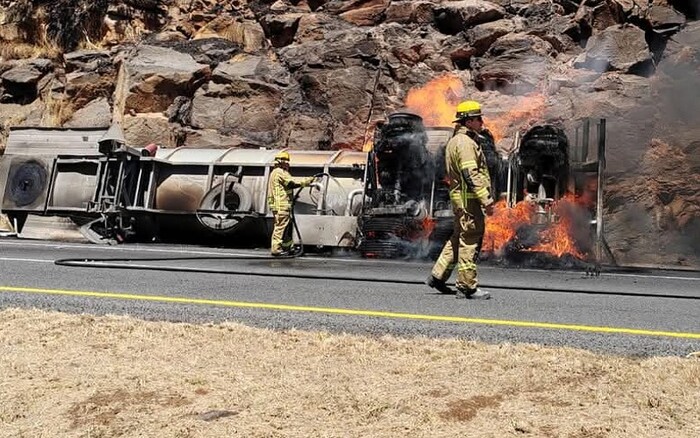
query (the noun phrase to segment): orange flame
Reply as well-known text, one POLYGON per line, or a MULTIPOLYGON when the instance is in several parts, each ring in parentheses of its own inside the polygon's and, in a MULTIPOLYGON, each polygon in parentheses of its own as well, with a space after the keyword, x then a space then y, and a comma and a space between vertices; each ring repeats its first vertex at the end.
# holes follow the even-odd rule
POLYGON ((573 256, 579 259, 584 259, 585 257, 576 247, 574 242, 570 234, 570 222, 567 218, 563 218, 558 222, 554 223, 540 232, 540 243, 526 250, 528 251, 539 252, 543 252, 551 254, 557 257, 561 257, 566 254, 573 256))
POLYGON ((435 227, 436 223, 435 219, 434 219, 430 217, 423 218, 421 230, 422 228, 422 234, 424 238, 429 238, 435 227))
POLYGON ((517 204, 512 208, 508 208, 505 201, 501 200, 494 205, 494 214, 486 219, 486 229, 482 247, 487 251, 496 252, 500 252, 504 247, 515 235, 518 228, 523 225, 531 223, 535 210, 535 204, 527 202, 521 202, 517 204))
MULTIPOLYGON (((445 74, 430 81, 423 86, 409 90, 405 104, 408 109, 421 116, 426 126, 451 126, 453 123, 457 104, 466 97, 466 90, 460 78, 450 74, 445 74)), ((533 119, 537 120, 542 118, 546 103, 546 97, 542 94, 538 93, 520 97, 513 109, 502 114, 498 115, 489 112, 488 108, 484 108, 485 118, 485 125, 492 133, 497 142, 510 134, 509 130, 514 126, 519 127, 526 124, 533 119)))
MULTIPOLYGON (((585 259, 586 255, 577 248, 576 241, 573 235, 573 221, 571 217, 572 205, 580 205, 579 200, 572 195, 568 195, 555 202, 550 208, 558 219, 547 224, 539 232, 539 243, 531 247, 522 249, 522 251, 543 252, 559 257, 568 254, 579 259, 585 259)), ((537 214, 536 204, 528 201, 524 201, 517 204, 512 208, 507 208, 505 201, 500 201, 495 205, 494 214, 487 219, 483 247, 486 252, 501 253, 506 244, 512 240, 521 226, 534 224, 537 214)))
POLYGON ((410 110, 421 116, 426 126, 451 126, 454 119, 456 106, 465 94, 465 90, 462 81, 457 77, 449 74, 445 74, 432 80, 422 87, 409 90, 406 100, 406 107, 410 110))
POLYGON ((485 124, 494 136, 496 143, 510 134, 509 130, 514 126, 519 127, 526 124, 532 119, 538 120, 542 118, 545 109, 546 99, 544 95, 540 94, 533 94, 533 95, 521 97, 515 108, 503 114, 493 117, 488 117, 488 111, 486 111, 485 124))
POLYGON ((553 204, 552 209, 559 219, 556 222, 552 223, 540 233, 540 243, 530 249, 531 251, 544 252, 552 254, 558 257, 569 254, 579 259, 584 259, 586 256, 577 249, 575 240, 572 235, 573 227, 573 221, 571 215, 572 207, 583 205, 584 199, 575 196, 571 194, 567 194, 553 204))

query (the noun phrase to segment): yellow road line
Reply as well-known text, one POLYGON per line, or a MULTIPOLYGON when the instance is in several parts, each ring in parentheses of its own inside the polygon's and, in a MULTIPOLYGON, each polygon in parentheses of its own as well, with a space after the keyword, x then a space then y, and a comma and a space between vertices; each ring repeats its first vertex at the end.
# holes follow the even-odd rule
POLYGON ((19 287, 0 286, 0 291, 22 293, 61 295, 69 296, 134 300, 168 303, 209 305, 231 307, 321 313, 403 319, 505 326, 603 333, 669 337, 689 339, 700 339, 700 333, 675 332, 614 327, 523 321, 476 318, 453 316, 431 315, 381 311, 318 307, 264 303, 192 298, 105 292, 84 291, 19 287))

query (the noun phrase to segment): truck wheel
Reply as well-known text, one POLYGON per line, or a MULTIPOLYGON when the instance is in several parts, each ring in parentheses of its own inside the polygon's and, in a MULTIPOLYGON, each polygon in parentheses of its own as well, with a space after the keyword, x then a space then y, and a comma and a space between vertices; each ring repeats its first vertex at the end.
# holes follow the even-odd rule
POLYGON ((207 210, 221 210, 233 212, 245 212, 250 210, 252 206, 252 196, 249 190, 244 185, 237 183, 233 183, 227 190, 224 197, 224 206, 221 206, 221 196, 222 184, 218 184, 208 191, 203 198, 200 204, 200 209, 207 210))
POLYGON ((224 202, 221 206, 221 196, 222 184, 216 185, 206 193, 201 202, 199 210, 197 212, 197 218, 202 225, 212 231, 219 233, 227 233, 235 230, 237 226, 241 221, 242 217, 230 213, 242 213, 249 212, 252 206, 252 196, 249 190, 244 186, 234 182, 224 194, 224 202))

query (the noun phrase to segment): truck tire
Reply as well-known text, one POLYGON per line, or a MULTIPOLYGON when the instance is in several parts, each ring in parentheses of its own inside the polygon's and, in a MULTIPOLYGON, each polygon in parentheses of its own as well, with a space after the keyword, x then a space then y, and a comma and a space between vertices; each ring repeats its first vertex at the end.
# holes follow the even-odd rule
POLYGON ((205 194, 200 204, 200 209, 209 210, 221 210, 234 212, 245 212, 250 211, 252 204, 252 195, 246 187, 238 183, 230 185, 225 195, 223 208, 220 204, 222 184, 217 184, 205 194))

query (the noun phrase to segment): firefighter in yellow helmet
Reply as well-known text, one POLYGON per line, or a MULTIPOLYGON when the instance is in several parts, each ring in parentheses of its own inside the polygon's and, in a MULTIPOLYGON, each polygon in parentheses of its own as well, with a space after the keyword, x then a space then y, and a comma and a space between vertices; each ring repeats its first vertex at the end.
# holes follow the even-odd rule
POLYGON ((301 187, 307 187, 314 181, 314 177, 299 179, 293 178, 289 172, 290 154, 285 151, 281 151, 275 157, 275 165, 268 179, 267 198, 268 206, 273 213, 274 221, 274 226, 271 239, 271 254, 274 256, 285 256, 292 255, 293 240, 292 235, 291 213, 293 189, 301 187))
POLYGON ((490 294, 478 287, 476 264, 485 228, 485 215, 492 215, 494 201, 491 191, 491 184, 485 156, 476 139, 483 126, 481 107, 477 101, 464 101, 457 106, 456 117, 456 129, 453 137, 448 143, 445 150, 447 175, 449 179, 449 192, 454 215, 454 229, 450 240, 446 243, 425 284, 443 293, 453 292, 445 283, 456 266, 457 270, 456 286, 458 298, 477 299, 490 299, 490 294))

